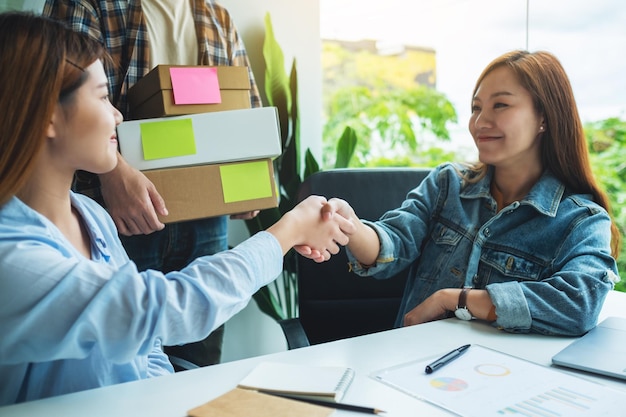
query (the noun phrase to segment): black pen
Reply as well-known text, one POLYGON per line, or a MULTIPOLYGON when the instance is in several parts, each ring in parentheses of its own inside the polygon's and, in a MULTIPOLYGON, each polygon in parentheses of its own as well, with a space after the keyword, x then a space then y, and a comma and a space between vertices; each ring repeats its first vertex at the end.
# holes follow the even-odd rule
POLYGON ((431 363, 425 367, 425 373, 429 374, 433 372, 447 364, 461 355, 470 347, 470 344, 467 344, 456 349, 450 352, 431 363))
POLYGON ((297 395, 293 395, 282 393, 273 392, 264 390, 258 390, 259 393, 261 393, 279 397, 308 403, 321 406, 338 409, 358 412, 374 414, 386 413, 384 411, 374 408, 355 405, 335 402, 333 401, 326 401, 322 399, 317 399, 305 397, 301 397, 297 395))

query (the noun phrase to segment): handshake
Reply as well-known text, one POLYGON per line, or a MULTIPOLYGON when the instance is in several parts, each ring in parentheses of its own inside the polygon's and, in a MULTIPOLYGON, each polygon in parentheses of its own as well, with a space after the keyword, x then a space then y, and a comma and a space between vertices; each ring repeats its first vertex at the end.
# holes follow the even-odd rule
POLYGON ((282 218, 267 230, 275 236, 280 243, 284 254, 292 247, 303 256, 318 262, 326 261, 333 255, 339 253, 340 247, 348 244, 352 236, 357 233, 362 224, 349 204, 343 200, 336 198, 328 200, 321 196, 313 195, 304 200, 288 212, 284 214, 282 218))

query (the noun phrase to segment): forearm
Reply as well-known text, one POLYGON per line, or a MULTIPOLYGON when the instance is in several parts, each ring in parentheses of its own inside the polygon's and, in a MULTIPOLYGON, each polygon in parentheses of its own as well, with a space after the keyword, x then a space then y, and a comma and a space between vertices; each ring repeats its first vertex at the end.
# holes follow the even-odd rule
POLYGON ((466 296, 464 304, 460 297, 463 289, 455 288, 446 288, 437 291, 417 306, 409 311, 404 316, 404 325, 406 326, 419 324, 447 317, 449 312, 455 311, 459 307, 468 309, 471 316, 465 319, 474 318, 492 322, 496 320, 496 311, 489 295, 486 290, 470 289, 465 291, 466 296))
MULTIPOLYGON (((497 316, 496 314, 495 307, 487 291, 483 290, 473 289, 467 293, 467 306, 469 310, 475 318, 490 321, 495 321, 497 316)), ((457 302, 458 300, 458 294, 457 296, 457 302)))
POLYGON ((350 235, 350 240, 348 246, 352 254, 362 266, 370 266, 375 264, 378 258, 380 251, 380 241, 377 233, 373 228, 356 219, 354 220, 357 230, 354 234, 350 235))
POLYGON ((104 173, 98 175, 102 187, 110 187, 114 184, 121 183, 126 173, 134 170, 125 160, 119 152, 117 152, 117 163, 114 169, 108 172, 104 173))
MULTIPOLYGON (((471 289, 467 294, 466 304, 467 308, 475 318, 488 321, 495 321, 496 317, 495 307, 487 291, 479 289, 471 289)), ((462 290, 454 288, 441 290, 442 301, 447 311, 455 311, 458 305, 459 300, 459 296, 462 290)))
POLYGON ((267 228, 267 232, 273 235, 281 246, 282 254, 284 255, 294 246, 298 244, 297 242, 301 240, 299 236, 300 231, 296 225, 297 221, 289 211, 277 222, 273 225, 267 228))

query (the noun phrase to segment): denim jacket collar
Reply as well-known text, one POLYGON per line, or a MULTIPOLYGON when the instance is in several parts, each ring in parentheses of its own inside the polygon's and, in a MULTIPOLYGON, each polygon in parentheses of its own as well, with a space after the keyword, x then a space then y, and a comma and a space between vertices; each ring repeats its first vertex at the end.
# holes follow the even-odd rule
MULTIPOLYGON (((549 170, 545 170, 539 180, 533 187, 527 196, 519 202, 534 207, 538 212, 551 217, 555 217, 558 209, 559 204, 565 192, 565 185, 553 175, 549 170)), ((460 194, 461 198, 471 199, 478 198, 491 198, 490 187, 491 181, 493 174, 493 167, 489 167, 487 174, 479 182, 467 185, 460 194)))

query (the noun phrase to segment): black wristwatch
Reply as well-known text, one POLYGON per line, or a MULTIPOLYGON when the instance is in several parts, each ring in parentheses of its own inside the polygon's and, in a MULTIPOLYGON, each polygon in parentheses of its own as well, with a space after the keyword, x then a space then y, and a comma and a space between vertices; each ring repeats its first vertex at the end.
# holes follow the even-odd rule
POLYGON ((467 299, 467 295, 471 288, 463 288, 460 294, 457 306, 454 312, 456 317, 459 319, 468 321, 474 318, 471 313, 468 309, 466 303, 467 299))

